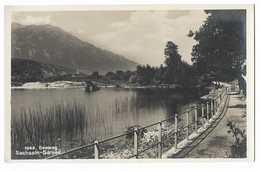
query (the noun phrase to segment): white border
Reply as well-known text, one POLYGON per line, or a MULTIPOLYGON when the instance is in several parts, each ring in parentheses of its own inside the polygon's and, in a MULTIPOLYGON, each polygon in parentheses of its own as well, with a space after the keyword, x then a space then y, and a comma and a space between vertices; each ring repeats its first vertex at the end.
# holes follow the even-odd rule
MULTIPOLYGON (((198 2, 192 1, 182 1, 178 2, 174 1, 172 2, 163 0, 158 2, 154 0, 144 1, 131 1, 133 2, 126 1, 122 2, 118 0, 116 2, 115 0, 107 2, 108 1, 93 1, 75 0, 72 2, 68 0, 62 1, 62 4, 57 0, 47 1, 38 0, 37 2, 33 0, 23 1, 22 2, 13 0, 7 1, 1 1, 2 9, 4 5, 56 5, 86 4, 86 2, 89 4, 125 4, 173 4, 171 3, 180 4, 197 4, 201 3, 210 4, 214 4, 218 3, 223 4, 232 4, 234 1, 223 0, 215 1, 208 1, 202 0, 198 2)), ((255 170, 258 164, 258 161, 254 163, 232 163, 228 162, 220 163, 205 162, 201 163, 197 163, 192 162, 186 163, 174 163, 174 168, 172 164, 170 163, 165 164, 159 163, 156 164, 150 163, 145 167, 141 167, 141 169, 162 169, 161 166, 167 166, 163 169, 179 169, 186 170, 186 169, 193 170, 197 168, 200 170, 206 169, 217 170, 224 169, 226 170, 235 168, 239 170, 251 169, 255 170)), ((18 164, 13 165, 1 163, 1 171, 2 169, 2 165, 5 170, 7 168, 11 170, 16 169, 27 170, 31 168, 36 166, 35 170, 36 169, 44 170, 49 169, 53 169, 54 166, 64 166, 64 164, 58 164, 46 165, 42 163, 40 167, 36 164, 30 164, 28 168, 28 165, 29 164, 17 165, 18 164), (27 168, 24 168, 25 165, 27 168)), ((132 170, 129 163, 118 163, 112 166, 116 167, 113 169, 121 169, 132 170)), ((0 125, 4 125, 4 121, 3 117, 4 111, 4 102, 9 103, 1 96, 0 110, 2 115, 1 121, 0 125)), ((250 3, 259 4, 257 0, 243 0, 238 0, 234 3, 238 4, 248 4, 250 3)), ((4 132, 1 128, 1 153, 0 159, 3 163, 3 144, 4 132)), ((2 55, 1 66, 0 68, 4 68, 3 56, 3 46, 4 44, 1 40, 1 48, 0 50, 2 55)), ((95 171, 100 164, 98 164, 87 164, 88 168, 86 169, 95 169, 95 171)), ((4 90, 3 86, 4 80, 4 73, 0 77, 2 94, 4 94, 4 90)), ((255 12, 256 14, 256 18, 259 16, 259 8, 260 7, 256 6, 255 12)), ((101 164, 106 166, 101 169, 108 169, 108 166, 111 167, 111 163, 101 164)), ((66 165, 66 169, 70 170, 75 168, 74 163, 73 166, 69 165, 70 166, 66 165)), ((256 133, 259 128, 257 119, 257 115, 255 121, 256 125, 256 133)), ((134 164, 134 169, 140 168, 140 164, 134 164), (138 167, 135 165, 139 165, 138 167)), ((256 39, 257 37, 258 24, 256 20, 256 39)), ((3 13, 1 10, 1 23, 3 23, 3 13)), ((255 150, 257 155, 258 153, 257 142, 255 150)), ((256 57, 258 53, 257 46, 256 49, 256 57)), ((256 74, 259 73, 257 68, 256 66, 256 74)), ((252 86, 247 88, 252 90, 253 90, 252 86)), ((247 102, 247 104, 253 104, 253 102, 247 102)), ((257 140, 259 143, 257 134, 255 133, 257 140)), ((78 163, 76 164, 82 167, 82 164, 78 163)), ((255 110, 259 111, 257 105, 255 110)), ((257 84, 259 83, 256 76, 256 80, 257 84)), ((257 65, 257 56, 255 65, 257 65)), ((256 94, 258 94, 258 90, 256 90, 256 94)), ((138 160, 133 162, 140 162, 138 160)), ((82 170, 86 165, 81 168, 82 170)), ((3 33, 3 30, 0 31, 3 33)), ((252 55, 254 55, 252 51, 252 55)), ((258 159, 256 156, 256 160, 258 159)), ((0 28, 3 29, 3 27, 0 28)), ((257 103, 257 97, 256 100, 257 103)))

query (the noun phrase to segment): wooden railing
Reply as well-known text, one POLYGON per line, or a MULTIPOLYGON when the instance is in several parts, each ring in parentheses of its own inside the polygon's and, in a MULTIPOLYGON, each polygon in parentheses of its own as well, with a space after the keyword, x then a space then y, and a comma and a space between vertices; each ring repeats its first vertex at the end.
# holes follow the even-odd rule
POLYGON ((206 101, 206 102, 199 105, 195 106, 184 112, 178 114, 174 114, 173 116, 161 121, 153 123, 149 125, 140 128, 136 128, 123 134, 99 141, 74 149, 68 151, 54 156, 49 157, 46 159, 52 159, 71 158, 64 156, 86 149, 88 149, 85 156, 81 158, 96 159, 100 159, 100 152, 102 151, 100 147, 101 145, 113 140, 131 135, 133 135, 133 154, 126 157, 127 158, 139 158, 140 155, 148 150, 157 146, 157 157, 160 158, 162 157, 163 145, 162 143, 168 139, 173 137, 170 136, 174 136, 173 141, 173 147, 177 150, 178 141, 181 141, 185 139, 188 140, 191 133, 198 133, 199 127, 205 128, 205 124, 209 124, 209 120, 216 115, 219 106, 223 100, 226 96, 229 88, 225 88, 218 96, 206 101), (157 138, 157 142, 151 144, 145 148, 139 150, 139 138, 138 133, 143 130, 147 128, 157 126, 158 132, 157 138), (174 132, 172 132, 163 137, 162 130, 162 123, 171 121, 174 126, 174 132), (178 124, 178 120, 179 116, 186 114, 186 122, 185 126, 180 127, 178 124), (194 114, 194 121, 190 122, 189 118, 191 114, 194 114), (185 135, 183 139, 177 136, 182 133, 185 135), (198 109, 200 108, 201 114, 198 118, 198 109))

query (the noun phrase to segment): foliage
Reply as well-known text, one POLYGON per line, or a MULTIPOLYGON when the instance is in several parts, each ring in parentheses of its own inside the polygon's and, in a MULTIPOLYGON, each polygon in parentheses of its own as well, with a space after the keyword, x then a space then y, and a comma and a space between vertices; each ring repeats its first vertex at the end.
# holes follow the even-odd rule
POLYGON ((210 85, 212 83, 213 79, 210 75, 211 74, 204 74, 199 78, 198 82, 201 87, 205 87, 210 85))
POLYGON ((209 15, 207 19, 200 29, 194 33, 191 30, 187 36, 192 37, 198 42, 194 47, 193 45, 192 54, 192 60, 196 69, 200 75, 212 73, 215 80, 224 81, 229 81, 234 79, 239 73, 241 65, 246 58, 246 24, 245 20, 246 12, 245 10, 206 10, 205 12, 209 15))
POLYGON ((99 81, 101 81, 105 83, 110 84, 119 85, 120 88, 120 83, 125 83, 129 82, 130 78, 130 77, 135 73, 129 70, 125 71, 125 72, 121 70, 119 70, 114 73, 115 72, 108 72, 103 76, 101 77, 99 81))
POLYGON ((152 84, 152 80, 153 80, 155 72, 155 68, 154 68, 147 64, 146 66, 142 65, 144 66, 139 65, 138 64, 137 69, 133 78, 132 77, 132 82, 134 82, 138 83, 142 85, 150 85, 152 84))
POLYGON ((90 79, 97 80, 101 78, 101 76, 100 76, 98 71, 94 71, 89 77, 90 79))
POLYGON ((235 142, 234 144, 230 146, 231 150, 231 155, 228 157, 233 158, 246 158, 247 152, 246 154, 247 148, 247 137, 244 129, 243 131, 230 121, 226 124, 230 129, 231 130, 227 131, 228 134, 232 133, 234 138, 235 138, 235 142))
POLYGON ((181 57, 178 52, 178 46, 172 42, 170 41, 168 41, 166 45, 165 52, 164 50, 165 58, 165 63, 167 68, 166 73, 166 77, 165 79, 166 83, 180 83, 180 80, 183 76, 184 71, 183 70, 182 64, 181 57))
POLYGON ((167 68, 165 67, 163 67, 162 63, 159 68, 156 68, 156 73, 155 71, 153 83, 157 85, 157 84, 161 84, 165 82, 166 79, 165 76, 167 68))
POLYGON ((194 67, 190 65, 183 61, 182 62, 181 64, 182 68, 182 73, 179 75, 183 76, 179 78, 179 84, 183 86, 181 87, 192 87, 198 84, 198 81, 197 72, 194 67))
POLYGON ((112 72, 109 72, 105 74, 105 78, 109 80, 120 80, 120 78, 117 74, 112 72))
POLYGON ((11 79, 12 83, 15 82, 25 83, 26 82, 34 82, 39 81, 52 80, 58 77, 62 77, 63 78, 67 76, 65 75, 71 75, 76 72, 75 71, 75 70, 68 68, 53 65, 49 64, 46 64, 34 61, 23 59, 12 59, 11 62, 11 79))
POLYGON ((140 128, 142 127, 138 125, 133 125, 135 126, 129 126, 126 131, 126 133, 128 133, 126 137, 128 139, 132 139, 133 137, 134 132, 133 132, 136 128, 137 130, 137 136, 141 138, 145 137, 144 136, 144 132, 145 133, 149 132, 144 128, 140 128))

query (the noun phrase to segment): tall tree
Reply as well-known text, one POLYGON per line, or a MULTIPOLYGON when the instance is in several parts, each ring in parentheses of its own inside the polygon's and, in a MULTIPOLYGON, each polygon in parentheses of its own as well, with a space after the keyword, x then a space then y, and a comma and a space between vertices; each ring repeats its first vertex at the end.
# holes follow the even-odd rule
POLYGON ((199 30, 194 33, 191 30, 187 36, 192 37, 198 42, 194 47, 193 45, 192 54, 192 60, 200 75, 210 74, 215 80, 220 81, 228 81, 233 80, 236 76, 240 75, 241 68, 241 64, 245 61, 246 57, 246 10, 206 10, 205 12, 209 15, 204 23, 199 30))
POLYGON ((166 68, 167 66, 165 82, 168 83, 179 83, 179 81, 181 77, 183 72, 182 69, 182 64, 181 57, 178 52, 178 46, 172 42, 170 41, 168 41, 166 45, 165 51, 164 52, 166 60, 165 58, 165 60, 166 68))

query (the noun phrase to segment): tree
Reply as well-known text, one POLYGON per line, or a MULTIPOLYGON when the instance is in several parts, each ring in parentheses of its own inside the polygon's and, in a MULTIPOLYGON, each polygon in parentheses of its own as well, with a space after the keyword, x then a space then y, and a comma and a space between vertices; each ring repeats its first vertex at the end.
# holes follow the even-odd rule
POLYGON ((147 64, 145 67, 145 65, 141 66, 143 65, 138 65, 137 68, 136 73, 134 77, 131 78, 132 82, 136 82, 142 85, 147 85, 152 84, 152 81, 154 77, 155 72, 155 68, 154 68, 147 64))
POLYGON ((184 87, 191 87, 196 86, 198 82, 197 73, 194 67, 183 61, 181 67, 182 65, 182 72, 184 73, 180 74, 183 76, 179 79, 179 83, 184 87))
POLYGON ((199 30, 194 33, 191 30, 188 34, 189 37, 193 37, 198 43, 194 46, 193 46, 191 59, 199 74, 202 76, 206 74, 210 74, 215 80, 222 81, 232 81, 235 77, 240 75, 241 68, 241 64, 245 61, 246 57, 246 10, 206 10, 205 12, 209 15, 204 23, 199 30))
POLYGON ((164 83, 166 79, 165 80, 166 69, 168 68, 164 67, 163 66, 161 63, 160 67, 155 70, 155 73, 153 82, 156 84, 160 84, 164 83))
POLYGON ((129 81, 129 78, 133 75, 132 71, 128 70, 124 72, 124 79, 125 81, 129 81))
POLYGON ((165 81, 167 83, 179 83, 181 76, 182 78, 183 71, 181 57, 178 52, 178 46, 172 42, 170 41, 168 41, 166 45, 165 52, 164 50, 165 58, 165 63, 167 68, 165 78, 166 76, 165 81))
POLYGON ((124 80, 124 72, 122 70, 118 70, 117 72, 116 70, 116 74, 120 80, 124 80))
POLYGON ((112 72, 107 72, 105 75, 105 79, 112 80, 120 80, 120 77, 116 74, 112 72))
POLYGON ((98 71, 94 71, 89 77, 90 79, 97 80, 101 78, 101 76, 100 76, 98 71))

